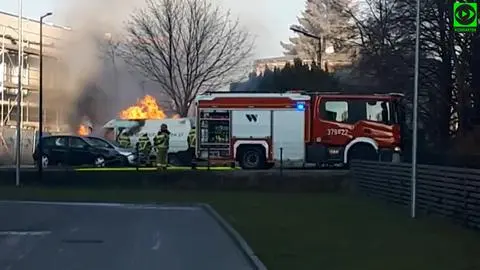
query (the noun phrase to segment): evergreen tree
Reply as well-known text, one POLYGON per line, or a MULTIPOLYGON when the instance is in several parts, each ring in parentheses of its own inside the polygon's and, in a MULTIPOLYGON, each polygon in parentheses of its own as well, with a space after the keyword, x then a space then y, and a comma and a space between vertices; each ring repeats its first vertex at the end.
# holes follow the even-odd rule
POLYGON ((295 59, 294 64, 287 63, 283 69, 276 68, 272 70, 267 67, 264 73, 258 76, 254 73, 250 74, 248 81, 237 84, 236 90, 232 88, 232 91, 242 91, 247 89, 252 92, 259 91, 276 92, 276 93, 294 90, 317 91, 335 91, 339 89, 338 82, 333 76, 322 70, 314 63, 313 65, 303 64, 300 59, 295 59))
MULTIPOLYGON (((346 52, 351 46, 351 42, 355 35, 355 27, 352 19, 350 15, 347 11, 354 9, 352 0, 306 0, 306 9, 302 12, 302 16, 298 20, 299 24, 293 26, 314 35, 323 37, 322 52, 325 52, 325 49, 333 47, 334 52, 346 52)), ((282 46, 285 50, 284 54, 297 56, 304 59, 316 59, 319 47, 318 40, 299 34, 295 37, 290 38, 288 43, 281 42, 282 46)))

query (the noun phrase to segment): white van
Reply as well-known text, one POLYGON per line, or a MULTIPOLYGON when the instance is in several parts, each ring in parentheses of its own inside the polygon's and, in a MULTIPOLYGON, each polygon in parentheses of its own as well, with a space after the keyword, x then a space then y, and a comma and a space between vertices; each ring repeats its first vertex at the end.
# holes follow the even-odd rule
MULTIPOLYGON (((189 133, 192 128, 192 121, 188 118, 178 118, 180 119, 144 120, 132 120, 112 119, 103 126, 104 130, 104 138, 109 140, 116 141, 120 133, 125 130, 128 130, 131 135, 130 137, 132 145, 134 145, 138 142, 138 138, 145 133, 147 133, 153 146, 153 139, 159 130, 162 124, 166 124, 170 133, 169 151, 168 152, 169 162, 173 165, 190 165, 193 153, 192 154, 189 148, 187 139, 189 133)), ((152 152, 152 156, 156 155, 152 152)))

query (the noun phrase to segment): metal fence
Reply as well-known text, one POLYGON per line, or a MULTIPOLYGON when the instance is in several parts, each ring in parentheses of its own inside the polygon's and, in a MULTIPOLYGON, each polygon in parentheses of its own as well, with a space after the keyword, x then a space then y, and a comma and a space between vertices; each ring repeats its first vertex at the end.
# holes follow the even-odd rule
MULTIPOLYGON (((466 226, 480 229, 480 170, 427 165, 418 165, 417 170, 417 190, 416 202, 417 210, 424 213, 440 215, 451 219, 466 226)), ((410 205, 411 199, 411 164, 405 163, 394 163, 363 161, 354 160, 351 166, 351 171, 355 184, 356 188, 370 196, 378 197, 402 205, 410 205)))
MULTIPOLYGON (((0 166, 11 165, 15 165, 15 155, 16 129, 8 127, 0 127, 0 166)), ((22 130, 21 137, 21 163, 26 165, 33 164, 33 160, 32 155, 34 149, 35 141, 35 130, 22 130)))

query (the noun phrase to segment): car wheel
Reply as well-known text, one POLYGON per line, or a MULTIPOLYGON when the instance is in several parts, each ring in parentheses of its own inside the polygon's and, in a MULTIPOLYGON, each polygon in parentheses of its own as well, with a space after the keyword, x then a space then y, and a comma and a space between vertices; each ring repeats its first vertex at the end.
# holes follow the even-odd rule
POLYGON ((99 156, 94 159, 94 163, 95 167, 105 167, 105 161, 104 157, 100 156, 99 156))
POLYGON ((41 163, 43 168, 44 168, 48 167, 49 163, 49 159, 48 156, 44 155, 41 158, 41 163))

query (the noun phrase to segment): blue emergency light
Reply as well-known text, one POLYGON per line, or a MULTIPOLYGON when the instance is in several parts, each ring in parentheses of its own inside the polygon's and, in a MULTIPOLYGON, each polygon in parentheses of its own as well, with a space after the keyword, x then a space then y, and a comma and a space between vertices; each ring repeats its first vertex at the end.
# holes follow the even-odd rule
POLYGON ((296 106, 296 110, 299 111, 304 111, 305 109, 305 103, 303 102, 297 102, 296 106))

